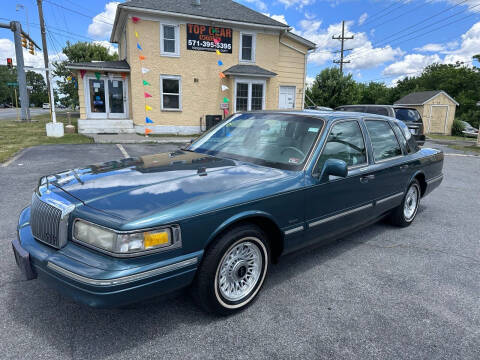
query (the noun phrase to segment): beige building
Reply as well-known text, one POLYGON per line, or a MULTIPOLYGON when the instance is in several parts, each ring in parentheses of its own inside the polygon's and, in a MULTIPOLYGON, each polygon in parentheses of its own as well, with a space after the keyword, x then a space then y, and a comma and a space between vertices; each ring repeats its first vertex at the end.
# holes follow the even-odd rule
POLYGON ((144 133, 146 128, 154 133, 194 134, 205 130, 207 116, 263 109, 303 109, 305 92, 306 64, 308 52, 315 48, 315 44, 290 32, 289 26, 230 0, 132 0, 118 5, 110 42, 118 43, 119 61, 69 64, 69 68, 78 73, 78 87, 80 103, 79 131, 84 133, 113 132, 133 132, 144 133))
POLYGON ((412 93, 395 102, 395 105, 409 106, 417 109, 422 117, 425 131, 426 133, 451 135, 452 124, 455 118, 456 107, 460 104, 457 102, 445 92, 441 90, 437 90, 435 91, 428 91, 412 93))

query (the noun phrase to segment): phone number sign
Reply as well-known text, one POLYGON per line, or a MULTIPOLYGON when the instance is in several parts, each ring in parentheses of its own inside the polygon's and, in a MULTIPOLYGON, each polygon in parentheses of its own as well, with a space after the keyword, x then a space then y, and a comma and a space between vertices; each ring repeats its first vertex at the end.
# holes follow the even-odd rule
POLYGON ((232 37, 233 31, 229 28, 224 28, 194 24, 187 24, 187 49, 190 50, 214 52, 218 50, 223 53, 232 53, 232 37))

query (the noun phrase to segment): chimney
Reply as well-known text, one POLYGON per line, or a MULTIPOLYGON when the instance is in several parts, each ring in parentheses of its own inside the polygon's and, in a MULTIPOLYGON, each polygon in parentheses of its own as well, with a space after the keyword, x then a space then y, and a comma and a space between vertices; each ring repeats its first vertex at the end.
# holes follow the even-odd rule
POLYGON ((199 6, 201 5, 201 0, 194 0, 193 4, 194 2, 194 5, 199 6))

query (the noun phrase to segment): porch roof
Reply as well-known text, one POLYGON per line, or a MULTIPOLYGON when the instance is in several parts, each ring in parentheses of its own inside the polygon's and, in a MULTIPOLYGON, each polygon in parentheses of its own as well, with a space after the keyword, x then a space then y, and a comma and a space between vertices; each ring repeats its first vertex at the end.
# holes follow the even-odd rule
POLYGON ((126 60, 122 60, 118 61, 95 61, 89 62, 69 63, 65 66, 70 69, 83 70, 98 70, 102 71, 123 72, 130 72, 130 66, 126 60))
POLYGON ((270 71, 260 67, 256 65, 245 65, 239 64, 235 65, 224 71, 224 75, 242 76, 267 77, 273 77, 277 75, 276 73, 270 71))

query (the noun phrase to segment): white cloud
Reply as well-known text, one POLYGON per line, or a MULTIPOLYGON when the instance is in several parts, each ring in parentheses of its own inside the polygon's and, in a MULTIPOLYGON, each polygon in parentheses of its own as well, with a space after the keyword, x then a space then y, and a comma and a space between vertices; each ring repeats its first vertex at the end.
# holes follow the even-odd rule
POLYGON ((389 65, 384 69, 383 74, 387 76, 401 76, 415 73, 420 72, 427 66, 433 63, 437 63, 441 62, 441 58, 436 54, 431 55, 415 54, 408 54, 402 60, 389 65))
POLYGON ((88 34, 96 39, 106 39, 110 37, 111 32, 113 24, 115 17, 117 7, 120 2, 110 2, 105 5, 105 11, 98 14, 92 19, 92 23, 88 27, 88 34))
MULTIPOLYGON (((349 29, 354 23, 350 21, 345 23, 347 36, 354 35, 354 39, 347 41, 345 47, 354 49, 347 58, 351 57, 351 63, 345 66, 349 69, 361 69, 374 68, 387 62, 393 61, 404 53, 400 48, 394 48, 387 46, 380 48, 374 48, 366 33, 352 33, 349 29)), ((327 29, 322 28, 322 21, 318 20, 303 19, 299 23, 300 29, 293 31, 317 44, 317 50, 309 55, 309 62, 318 65, 323 65, 337 58, 338 54, 332 52, 339 50, 340 44, 339 40, 332 39, 332 35, 337 35, 341 34, 342 23, 329 25, 327 29)))
POLYGON ((414 51, 423 52, 440 52, 445 50, 446 49, 444 44, 440 44, 432 43, 431 44, 427 44, 419 48, 415 48, 414 51))
POLYGON ((286 20, 285 15, 280 15, 282 14, 276 15, 271 15, 268 13, 263 13, 264 15, 272 18, 273 19, 286 25, 288 25, 287 21, 286 20))
POLYGON ((262 11, 266 11, 267 9, 267 4, 266 6, 265 2, 258 0, 244 0, 242 1, 250 4, 254 4, 256 8, 257 8, 262 11))
POLYGON ((366 20, 368 18, 368 14, 366 12, 364 13, 360 16, 358 21, 358 25, 363 25, 363 24, 366 20))
POLYGON ((313 77, 307 76, 306 79, 306 84, 308 88, 312 88, 311 87, 313 84, 315 80, 315 78, 313 77))
POLYGON ((287 8, 293 6, 299 9, 301 9, 305 6, 313 4, 316 1, 314 0, 277 0, 281 3, 287 8))
POLYGON ((107 48, 110 55, 113 55, 117 53, 117 47, 113 44, 108 41, 104 40, 100 41, 95 41, 92 43, 96 44, 101 45, 107 48))

